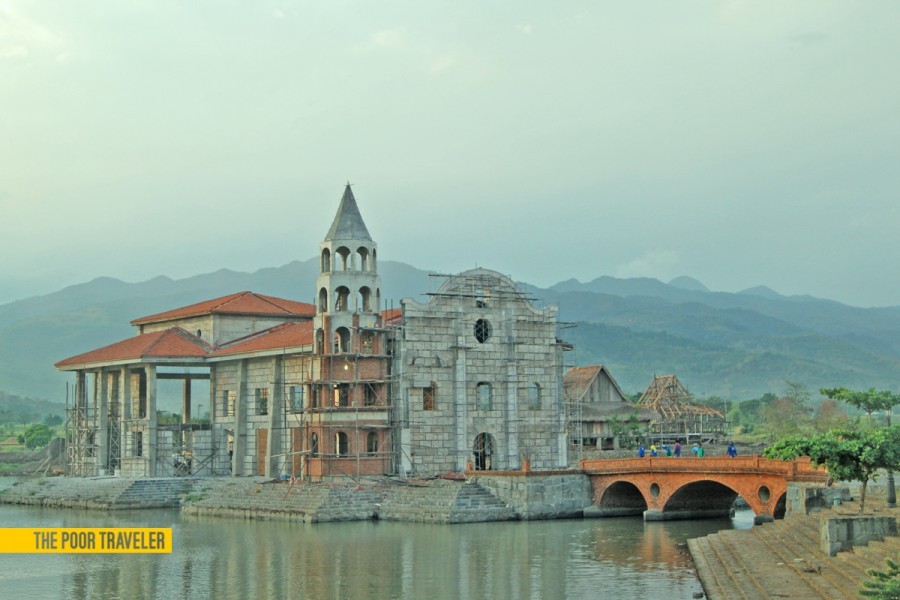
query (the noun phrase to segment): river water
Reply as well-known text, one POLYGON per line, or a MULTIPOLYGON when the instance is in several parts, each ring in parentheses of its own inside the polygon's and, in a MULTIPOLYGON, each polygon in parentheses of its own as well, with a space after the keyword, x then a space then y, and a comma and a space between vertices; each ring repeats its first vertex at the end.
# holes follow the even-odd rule
POLYGON ((701 590, 684 540, 729 528, 752 527, 752 511, 739 511, 734 519, 645 523, 639 518, 628 518, 447 525, 382 522, 360 522, 311 525, 185 517, 176 510, 99 512, 19 507, 0 505, 0 527, 173 527, 172 555, 28 555, 0 554, 0 598, 6 599, 219 598, 425 599, 624 598, 645 600, 690 598, 701 590))

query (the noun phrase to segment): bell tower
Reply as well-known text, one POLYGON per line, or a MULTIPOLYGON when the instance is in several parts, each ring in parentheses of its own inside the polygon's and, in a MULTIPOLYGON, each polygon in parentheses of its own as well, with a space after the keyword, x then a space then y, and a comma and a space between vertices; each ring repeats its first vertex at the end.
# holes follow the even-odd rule
POLYGON ((360 331, 376 327, 380 304, 380 278, 377 271, 377 245, 372 239, 361 216, 349 182, 345 189, 332 224, 320 246, 320 272, 316 281, 317 312, 314 319, 315 337, 315 354, 371 354, 374 341, 372 336, 360 335, 360 331))

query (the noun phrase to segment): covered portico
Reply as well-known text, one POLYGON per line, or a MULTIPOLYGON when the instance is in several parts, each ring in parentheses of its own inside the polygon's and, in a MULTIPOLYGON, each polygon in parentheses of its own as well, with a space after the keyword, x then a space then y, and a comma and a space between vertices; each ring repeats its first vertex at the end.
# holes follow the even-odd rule
MULTIPOLYGON (((118 472, 127 476, 157 476, 189 474, 198 458, 195 432, 209 430, 210 424, 197 424, 192 418, 192 382, 210 379, 209 368, 205 360, 210 347, 199 338, 177 327, 165 330, 141 335, 56 363, 58 370, 75 372, 74 394, 67 406, 67 431, 68 437, 67 476, 90 476, 118 472), (159 424, 158 383, 162 380, 181 380, 181 423, 159 424)), ((207 432, 201 445, 211 455, 211 441, 207 432)))

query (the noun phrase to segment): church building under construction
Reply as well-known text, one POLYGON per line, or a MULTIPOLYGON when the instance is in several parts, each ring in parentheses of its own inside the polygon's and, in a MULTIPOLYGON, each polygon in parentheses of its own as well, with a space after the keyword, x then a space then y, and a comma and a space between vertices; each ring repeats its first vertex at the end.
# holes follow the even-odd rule
POLYGON ((75 373, 75 392, 67 416, 67 474, 77 476, 119 473, 126 476, 221 475, 260 475, 321 480, 379 475, 428 476, 465 470, 519 469, 525 461, 534 468, 555 469, 567 466, 566 411, 562 401, 564 344, 559 337, 556 306, 537 308, 510 278, 483 268, 448 277, 426 303, 405 298, 398 309, 382 310, 377 250, 348 184, 333 222, 320 246, 314 305, 250 292, 237 293, 133 320, 136 336, 58 362, 56 368, 75 373), (181 410, 177 420, 165 417, 157 408, 165 380, 181 381, 181 410), (208 382, 208 397, 192 397, 196 382, 208 382), (208 418, 198 419, 194 409, 201 403, 208 407, 208 418))

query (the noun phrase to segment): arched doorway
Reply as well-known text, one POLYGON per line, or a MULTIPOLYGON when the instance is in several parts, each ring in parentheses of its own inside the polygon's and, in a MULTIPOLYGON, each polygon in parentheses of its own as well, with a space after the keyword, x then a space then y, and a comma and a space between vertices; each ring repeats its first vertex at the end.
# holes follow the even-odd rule
POLYGON ((495 451, 495 444, 493 436, 488 433, 481 433, 476 436, 473 446, 473 452, 475 459, 475 470, 493 470, 493 458, 495 451))

